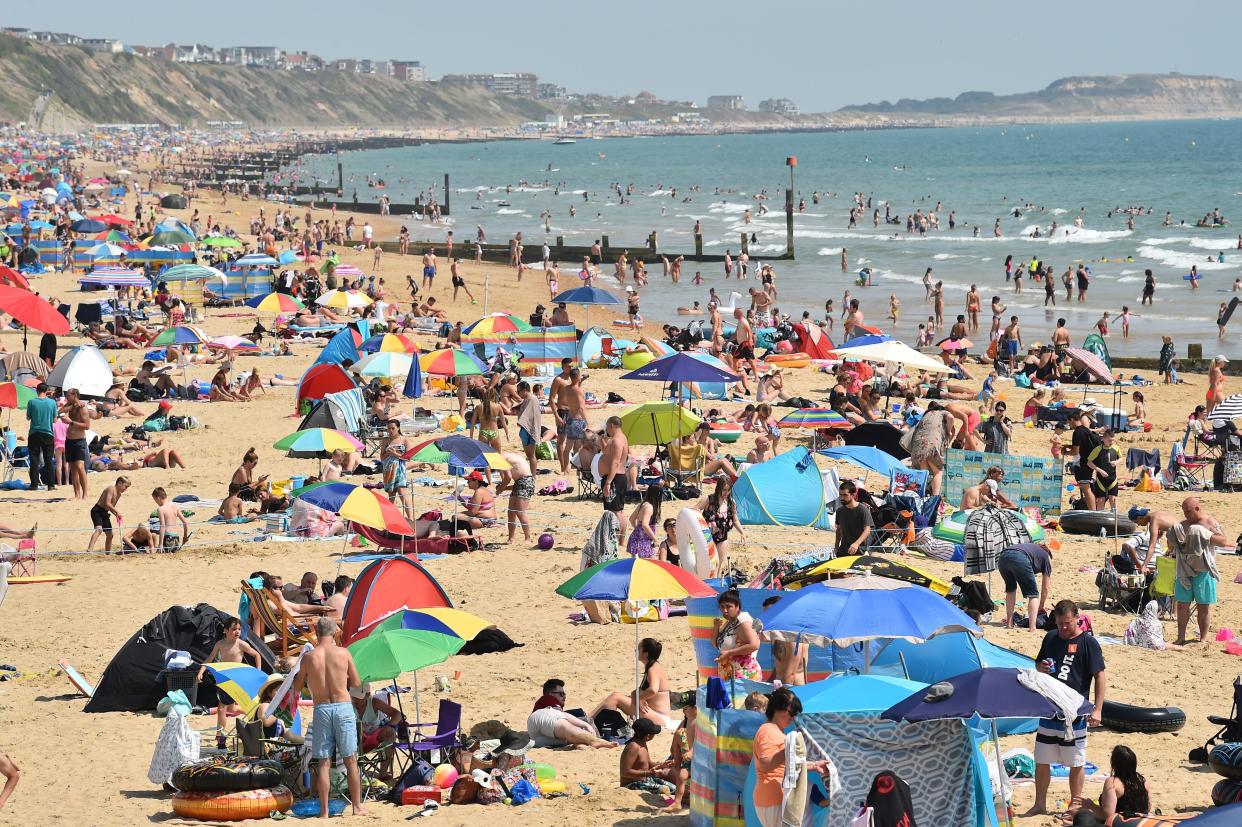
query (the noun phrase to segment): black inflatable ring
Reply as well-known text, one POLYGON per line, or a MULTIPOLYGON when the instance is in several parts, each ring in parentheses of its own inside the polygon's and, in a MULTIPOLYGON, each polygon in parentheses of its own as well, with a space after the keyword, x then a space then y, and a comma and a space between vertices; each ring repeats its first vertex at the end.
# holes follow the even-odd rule
POLYGON ((252 758, 230 758, 226 759, 212 758, 184 765, 174 772, 171 782, 181 792, 236 792, 271 788, 281 784, 282 778, 281 764, 275 760, 252 758))
POLYGON ((1102 713, 1102 725, 1106 728, 1120 732, 1153 733, 1177 731, 1184 727, 1186 720, 1185 712, 1178 707, 1142 707, 1108 701, 1104 702, 1102 713))
POLYGON ((1107 536, 1126 536, 1136 533, 1138 529, 1134 522, 1123 516, 1109 511, 1069 510, 1062 513, 1058 520, 1060 529, 1068 533, 1099 536, 1102 528, 1107 536))

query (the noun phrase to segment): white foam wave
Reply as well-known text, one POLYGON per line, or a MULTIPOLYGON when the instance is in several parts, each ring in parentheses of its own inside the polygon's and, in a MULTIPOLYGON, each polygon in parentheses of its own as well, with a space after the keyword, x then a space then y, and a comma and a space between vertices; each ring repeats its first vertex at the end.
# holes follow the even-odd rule
POLYGON ((944 253, 938 253, 931 257, 935 260, 949 260, 963 258, 963 256, 954 254, 944 253))
POLYGON ((1139 247, 1137 253, 1143 257, 1173 267, 1189 269, 1192 265, 1197 267, 1200 271, 1227 269, 1236 265, 1228 263, 1219 263, 1215 261, 1207 261, 1203 255, 1199 254, 1166 249, 1162 247, 1146 245, 1139 247))
POLYGON ((832 256, 839 255, 843 249, 839 247, 823 247, 818 250, 816 254, 823 256, 832 256))
POLYGON ((529 217, 529 214, 520 209, 502 207, 497 210, 497 214, 512 215, 519 215, 529 217))
POLYGON ((1069 210, 1062 208, 1056 208, 1051 210, 1051 214, 1056 215, 1060 215, 1067 214, 1069 210))
MULTIPOLYGON (((1118 283, 1133 283, 1145 281, 1144 280, 1145 277, 1135 276, 1124 276, 1117 279, 1118 283)), ((1129 272, 1135 272, 1133 271, 1126 271, 1129 272)))
POLYGON ((1119 272, 1120 276, 1132 275, 1140 272, 1139 270, 1133 269, 1124 269, 1119 272))
POLYGON ((1133 232, 1129 230, 1095 230, 1070 226, 1063 228, 1059 227, 1056 233, 1048 238, 1048 244, 1078 243, 1091 244, 1106 243, 1110 241, 1130 236, 1133 232))

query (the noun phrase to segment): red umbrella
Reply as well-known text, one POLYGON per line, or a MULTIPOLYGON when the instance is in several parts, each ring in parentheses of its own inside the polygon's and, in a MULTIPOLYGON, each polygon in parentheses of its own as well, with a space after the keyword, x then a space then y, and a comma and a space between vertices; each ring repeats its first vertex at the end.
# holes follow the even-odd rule
POLYGON ((30 285, 26 277, 19 272, 4 265, 0 265, 0 285, 9 285, 29 291, 30 285))
POLYGON ((97 216, 96 219, 108 224, 119 225, 131 225, 133 222, 121 216, 114 214, 105 214, 107 215, 97 216))
POLYGON ((44 299, 32 292, 7 285, 0 285, 0 311, 8 314, 21 324, 40 331, 59 335, 69 333, 70 329, 69 321, 44 299))

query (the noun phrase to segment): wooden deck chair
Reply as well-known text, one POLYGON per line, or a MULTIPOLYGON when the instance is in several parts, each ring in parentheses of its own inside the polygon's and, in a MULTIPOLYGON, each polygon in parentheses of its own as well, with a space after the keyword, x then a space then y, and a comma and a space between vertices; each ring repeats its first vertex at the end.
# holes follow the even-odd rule
POLYGON ((206 302, 201 283, 195 282, 186 283, 186 288, 177 294, 186 307, 186 323, 197 323, 203 321, 206 316, 205 310, 206 302))
POLYGON ((278 655, 286 656, 298 651, 306 644, 316 642, 316 636, 312 625, 317 618, 313 616, 292 616, 280 605, 274 604, 262 589, 256 589, 243 580, 240 587, 250 600, 250 607, 257 630, 264 640, 278 655))

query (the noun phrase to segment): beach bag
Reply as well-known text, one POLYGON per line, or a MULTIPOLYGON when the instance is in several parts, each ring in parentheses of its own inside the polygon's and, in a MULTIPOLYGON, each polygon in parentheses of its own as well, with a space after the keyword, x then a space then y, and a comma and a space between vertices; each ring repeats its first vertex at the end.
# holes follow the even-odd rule
POLYGON ((1170 596, 1174 594, 1176 578, 1176 559, 1162 556, 1156 559, 1156 575, 1151 586, 1151 595, 1156 596, 1170 596))
POLYGON ((1016 387, 1025 388, 1031 388, 1031 379, 1026 373, 1020 372, 1014 375, 1014 383, 1016 387))
POLYGON ((655 622, 667 618, 667 601, 647 601, 629 600, 622 603, 620 621, 624 623, 655 622))
POLYGON ((512 785, 509 791, 509 796, 513 805, 520 805, 528 802, 540 797, 540 793, 535 786, 525 779, 523 779, 512 785))
POLYGON ((182 718, 190 716, 192 707, 183 690, 171 690, 157 703, 156 712, 156 717, 165 717, 175 710, 182 718))

